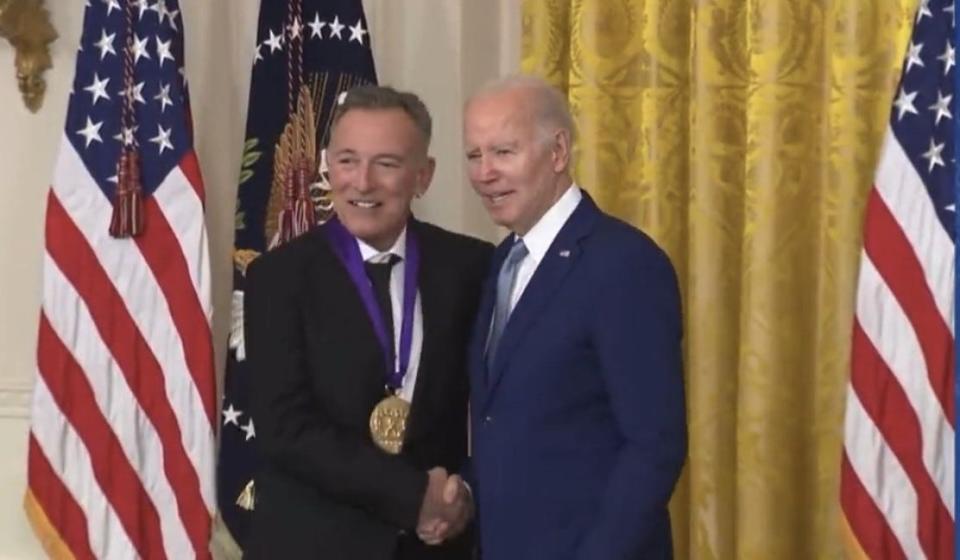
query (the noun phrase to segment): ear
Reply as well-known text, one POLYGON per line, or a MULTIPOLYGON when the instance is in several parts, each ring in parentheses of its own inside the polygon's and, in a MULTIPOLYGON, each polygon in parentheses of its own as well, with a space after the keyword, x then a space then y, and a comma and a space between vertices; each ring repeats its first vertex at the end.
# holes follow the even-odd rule
POLYGON ((416 177, 415 196, 418 198, 422 197, 428 190, 432 180, 435 171, 436 163, 433 157, 427 156, 426 160, 418 171, 416 177))
POLYGON ((553 139, 552 158, 553 168, 554 172, 559 173, 566 171, 569 167, 571 156, 571 139, 569 131, 558 129, 554 134, 553 139))

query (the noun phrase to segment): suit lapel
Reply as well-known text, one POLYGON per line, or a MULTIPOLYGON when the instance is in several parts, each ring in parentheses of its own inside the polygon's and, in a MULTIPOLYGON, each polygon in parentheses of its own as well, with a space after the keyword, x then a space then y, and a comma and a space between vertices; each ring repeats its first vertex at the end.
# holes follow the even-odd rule
MULTIPOLYGON (((355 323, 350 319, 346 324, 356 324, 357 328, 349 330, 354 333, 350 343, 351 351, 359 354, 374 353, 382 355, 382 349, 378 341, 372 322, 367 313, 359 294, 344 265, 330 246, 325 236, 320 234, 320 230, 315 230, 317 244, 314 258, 310 262, 307 273, 309 285, 316 287, 317 293, 338 294, 335 298, 317 296, 312 305, 313 309, 307 312, 308 318, 312 316, 321 317, 330 314, 331 310, 328 306, 335 307, 336 315, 349 318, 362 317, 355 323)), ((361 375, 363 380, 357 380, 374 391, 378 391, 381 399, 384 382, 384 369, 377 369, 361 368, 361 371, 350 372, 350 375, 361 375)))
POLYGON ((449 299, 449 291, 444 289, 443 267, 436 265, 443 260, 443 255, 439 255, 428 230, 418 226, 419 222, 413 221, 411 226, 416 228, 420 243, 421 261, 418 286, 422 316, 422 343, 417 373, 417 377, 405 439, 407 442, 417 439, 429 428, 426 419, 433 404, 427 400, 431 394, 430 387, 434 382, 442 349, 437 344, 439 330, 445 327, 438 321, 444 309, 453 304, 449 299))
POLYGON ((489 379, 489 370, 486 358, 486 348, 496 296, 496 280, 499 270, 509 251, 512 235, 499 244, 493 255, 488 273, 483 285, 468 358, 468 362, 471 366, 471 392, 479 393, 487 390, 489 379))
POLYGON ((512 356, 520 348, 524 337, 537 320, 546 305, 551 301, 566 277, 576 264, 582 252, 579 242, 593 229, 599 210, 585 192, 580 203, 554 239, 509 317, 493 364, 488 364, 489 369, 486 400, 489 401, 496 389, 512 356))

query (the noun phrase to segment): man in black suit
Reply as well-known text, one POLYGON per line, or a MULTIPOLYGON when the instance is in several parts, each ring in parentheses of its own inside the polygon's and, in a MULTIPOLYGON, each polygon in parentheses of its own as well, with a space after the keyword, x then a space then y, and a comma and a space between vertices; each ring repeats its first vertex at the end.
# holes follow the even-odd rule
POLYGON ((456 475, 467 454, 467 396, 466 349, 492 247, 488 243, 446 231, 412 218, 410 202, 428 190, 435 164, 427 154, 432 121, 418 97, 387 88, 367 86, 349 91, 335 114, 327 154, 336 219, 256 259, 248 269, 245 317, 258 447, 264 461, 256 477, 257 498, 247 558, 319 558, 335 560, 469 559, 473 546, 471 531, 463 531, 473 513, 470 494, 456 475), (459 536, 431 546, 418 539, 418 530, 440 524, 459 536))

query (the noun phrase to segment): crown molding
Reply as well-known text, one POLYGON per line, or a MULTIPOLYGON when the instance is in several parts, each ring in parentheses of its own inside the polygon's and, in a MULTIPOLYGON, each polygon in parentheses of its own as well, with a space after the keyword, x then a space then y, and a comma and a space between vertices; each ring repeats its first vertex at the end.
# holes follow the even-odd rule
POLYGON ((21 380, 6 379, 0 378, 0 418, 29 418, 30 404, 32 390, 32 383, 28 383, 21 380))

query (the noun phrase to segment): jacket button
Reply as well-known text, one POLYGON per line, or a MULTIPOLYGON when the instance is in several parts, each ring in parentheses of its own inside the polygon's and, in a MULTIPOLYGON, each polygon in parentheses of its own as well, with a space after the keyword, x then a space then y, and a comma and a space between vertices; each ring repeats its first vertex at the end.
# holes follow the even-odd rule
POLYGON ((493 417, 488 415, 489 416, 485 416, 484 421, 485 424, 489 424, 492 423, 493 419, 493 417))

